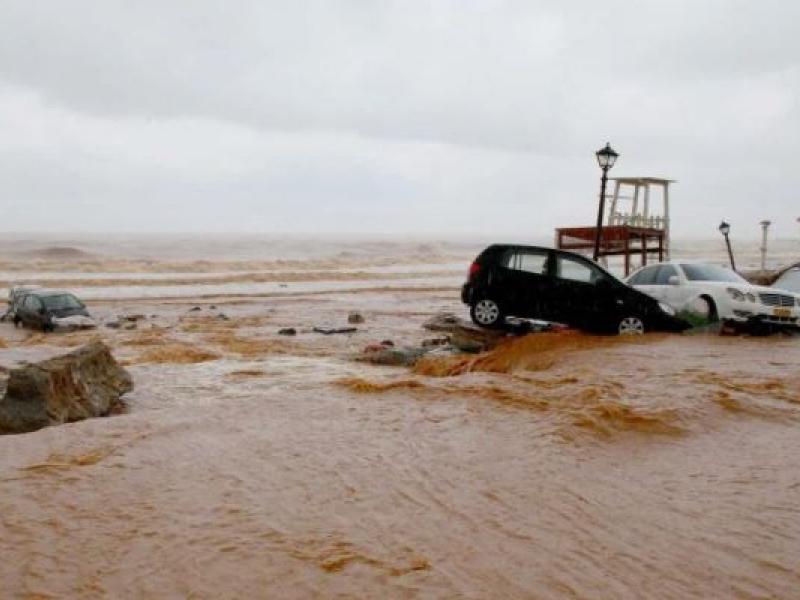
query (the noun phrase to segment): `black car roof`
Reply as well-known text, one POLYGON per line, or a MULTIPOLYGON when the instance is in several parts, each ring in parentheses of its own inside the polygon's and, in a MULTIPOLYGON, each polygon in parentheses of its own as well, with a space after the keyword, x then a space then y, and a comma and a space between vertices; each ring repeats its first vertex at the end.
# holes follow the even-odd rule
POLYGON ((523 249, 561 253, 580 257, 592 262, 590 258, 582 254, 568 250, 559 249, 547 246, 540 246, 527 244, 513 243, 496 243, 490 245, 487 249, 491 248, 494 249, 523 249))

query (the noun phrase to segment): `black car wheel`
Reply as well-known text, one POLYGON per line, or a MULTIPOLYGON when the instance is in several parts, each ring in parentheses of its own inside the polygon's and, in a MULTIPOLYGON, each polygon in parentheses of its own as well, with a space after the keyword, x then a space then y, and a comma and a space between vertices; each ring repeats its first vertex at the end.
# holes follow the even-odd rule
POLYGON ((502 310, 498 303, 488 298, 484 298, 472 305, 470 313, 473 322, 482 327, 495 327, 503 323, 504 319, 504 315, 502 310))
POLYGON ((640 317, 633 315, 622 317, 619 321, 617 331, 619 335, 642 335, 645 331, 644 321, 640 317))
POLYGON ((15 327, 19 327, 21 320, 19 317, 15 316, 13 319, 13 323, 15 327))

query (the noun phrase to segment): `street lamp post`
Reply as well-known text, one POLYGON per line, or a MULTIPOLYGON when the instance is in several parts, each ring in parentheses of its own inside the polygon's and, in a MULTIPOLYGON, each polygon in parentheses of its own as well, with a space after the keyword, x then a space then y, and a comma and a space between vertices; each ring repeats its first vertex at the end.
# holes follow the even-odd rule
POLYGON ((605 147, 596 152, 597 161, 602 170, 601 187, 595 239, 593 258, 595 262, 598 260, 600 252, 600 243, 602 232, 603 217, 605 202, 607 179, 607 171, 612 168, 619 154, 611 148, 608 142, 605 147))
POLYGON ((722 221, 718 229, 725 239, 730 262, 732 270, 736 271, 735 263, 733 254, 729 238, 730 225, 724 221, 722 221))
POLYGON ((762 243, 760 248, 761 258, 761 271, 764 272, 766 271, 767 243, 768 239, 768 229, 772 222, 768 220, 764 220, 759 223, 762 228, 762 243))

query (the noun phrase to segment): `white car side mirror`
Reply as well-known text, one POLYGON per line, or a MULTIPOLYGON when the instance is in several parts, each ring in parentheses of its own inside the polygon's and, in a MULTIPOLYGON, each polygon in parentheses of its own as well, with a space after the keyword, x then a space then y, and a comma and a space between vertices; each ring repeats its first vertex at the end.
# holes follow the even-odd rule
POLYGON ((668 284, 671 285, 676 286, 680 284, 680 281, 678 276, 677 275, 673 275, 668 278, 668 284))

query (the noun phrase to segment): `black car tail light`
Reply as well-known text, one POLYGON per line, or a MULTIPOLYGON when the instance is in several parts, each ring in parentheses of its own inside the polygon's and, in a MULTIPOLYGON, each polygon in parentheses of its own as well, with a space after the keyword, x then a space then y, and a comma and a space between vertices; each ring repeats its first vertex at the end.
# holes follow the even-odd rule
POLYGON ((469 268, 468 277, 471 280, 475 278, 479 272, 481 267, 479 263, 475 262, 473 262, 469 268))

